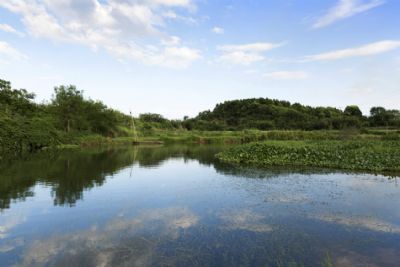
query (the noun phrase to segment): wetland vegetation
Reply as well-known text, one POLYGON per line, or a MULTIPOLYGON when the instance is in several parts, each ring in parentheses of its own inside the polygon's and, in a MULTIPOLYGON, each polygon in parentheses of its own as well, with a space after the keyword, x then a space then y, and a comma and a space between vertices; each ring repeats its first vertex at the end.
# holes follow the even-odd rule
POLYGON ((230 149, 217 155, 218 158, 226 162, 241 164, 249 164, 263 166, 278 166, 313 167, 350 170, 357 171, 367 171, 377 173, 400 173, 400 141, 347 141, 330 141, 269 141, 258 143, 254 143, 237 146, 230 149))

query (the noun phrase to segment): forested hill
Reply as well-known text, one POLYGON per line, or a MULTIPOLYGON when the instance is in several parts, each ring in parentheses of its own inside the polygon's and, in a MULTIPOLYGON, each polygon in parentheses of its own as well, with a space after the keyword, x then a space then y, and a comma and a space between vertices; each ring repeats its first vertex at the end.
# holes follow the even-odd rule
POLYGON ((363 115, 358 106, 349 106, 342 110, 331 107, 317 107, 305 106, 298 103, 291 104, 290 102, 270 99, 266 98, 255 98, 229 101, 216 105, 215 110, 201 112, 198 116, 185 122, 187 128, 207 130, 227 130, 256 129, 264 130, 277 129, 295 129, 310 130, 333 129, 341 129, 351 127, 374 126, 400 126, 400 112, 397 110, 387 110, 381 107, 375 107, 371 109, 371 113, 368 117, 363 115))

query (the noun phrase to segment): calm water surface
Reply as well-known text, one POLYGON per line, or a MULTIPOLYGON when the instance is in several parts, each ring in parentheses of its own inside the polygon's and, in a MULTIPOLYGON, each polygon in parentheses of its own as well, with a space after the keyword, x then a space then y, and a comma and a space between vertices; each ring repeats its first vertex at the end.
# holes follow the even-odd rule
POLYGON ((232 167, 216 161, 213 155, 224 148, 213 146, 168 146, 105 150, 69 151, 37 154, 19 162, 0 162, 0 266, 322 266, 332 264, 336 266, 400 266, 400 188, 397 179, 366 174, 348 174, 339 172, 299 171, 232 167))

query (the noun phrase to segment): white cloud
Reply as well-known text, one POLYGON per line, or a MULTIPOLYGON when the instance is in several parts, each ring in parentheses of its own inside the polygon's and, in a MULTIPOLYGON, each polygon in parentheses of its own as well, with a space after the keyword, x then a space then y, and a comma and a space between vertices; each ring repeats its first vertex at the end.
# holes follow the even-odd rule
POLYGON ((5 8, 21 16, 21 20, 29 34, 38 38, 44 38, 58 42, 67 42, 85 45, 95 50, 101 48, 113 54, 119 58, 125 57, 145 64, 178 67, 186 67, 200 56, 198 50, 180 45, 180 39, 176 36, 170 36, 166 31, 166 25, 163 14, 169 10, 176 7, 188 9, 193 9, 193 4, 191 0, 153 0, 131 1, 110 0, 106 2, 95 0, 84 0, 80 1, 66 0, 61 1, 43 0, 33 1, 21 0, 0 1, 0 6, 5 8), (182 55, 178 56, 173 52, 181 51, 182 55), (166 45, 172 46, 167 48, 162 47, 166 45), (165 59, 168 63, 161 61, 165 59), (177 62, 173 62, 175 58, 177 62))
POLYGON ((162 53, 154 57, 152 64, 162 66, 174 68, 184 68, 188 67, 190 63, 200 58, 200 51, 186 47, 166 47, 162 53))
POLYGON ((177 6, 188 7, 192 5, 191 0, 148 0, 149 3, 152 3, 158 5, 173 6, 177 6))
POLYGON ((222 52, 222 54, 217 61, 226 63, 248 65, 255 62, 262 61, 265 59, 262 53, 279 47, 283 45, 282 43, 277 44, 273 43, 249 43, 251 44, 237 45, 225 45, 217 47, 218 50, 222 52))
POLYGON ((24 37, 24 33, 20 32, 11 26, 7 24, 0 24, 0 30, 5 32, 14 34, 20 37, 24 37))
POLYGON ((0 41, 0 58, 6 59, 7 60, 11 59, 12 60, 22 60, 27 59, 27 56, 20 52, 16 49, 6 42, 0 41))
POLYGON ((214 27, 213 29, 212 27, 212 32, 216 34, 223 34, 224 33, 224 29, 220 27, 214 27))
POLYGON ((187 24, 194 25, 198 24, 198 21, 192 17, 190 16, 185 16, 179 15, 173 11, 172 10, 168 10, 162 14, 162 17, 173 20, 180 21, 181 21, 187 24))
POLYGON ((264 60, 264 57, 258 54, 247 53, 240 51, 236 51, 234 52, 226 53, 220 56, 218 59, 219 62, 223 62, 227 63, 236 64, 248 65, 252 63, 264 60))
POLYGON ((271 72, 264 74, 264 78, 265 77, 269 79, 286 80, 297 80, 306 79, 310 76, 309 75, 307 72, 301 71, 277 71, 275 72, 271 72))
POLYGON ((360 47, 346 49, 333 51, 325 53, 308 56, 306 57, 305 61, 320 61, 335 60, 354 57, 359 57, 375 55, 383 53, 400 48, 400 41, 390 40, 384 40, 386 41, 381 41, 373 43, 368 44, 360 47))
POLYGON ((140 50, 128 45, 127 47, 119 46, 115 46, 107 47, 108 50, 115 55, 119 59, 129 58, 130 59, 139 60, 143 63, 147 65, 151 65, 167 67, 179 69, 188 67, 192 62, 200 58, 201 58, 200 51, 186 47, 178 46, 180 47, 172 46, 168 46, 161 49, 153 46, 151 47, 147 47, 145 51, 140 50))
POLYGON ((179 37, 175 36, 171 36, 165 39, 161 40, 162 45, 169 46, 175 46, 180 44, 181 40, 179 37))
POLYGON ((275 48, 277 48, 283 45, 282 43, 277 44, 273 43, 250 43, 252 44, 236 45, 227 45, 219 46, 218 49, 219 50, 226 52, 233 52, 237 51, 253 53, 257 53, 266 51, 271 50, 275 48))
POLYGON ((342 20, 367 11, 371 9, 380 6, 386 2, 383 0, 367 0, 369 1, 361 0, 340 0, 337 5, 333 7, 323 16, 317 20, 313 26, 313 28, 320 28, 325 27, 334 23, 337 21, 342 20))

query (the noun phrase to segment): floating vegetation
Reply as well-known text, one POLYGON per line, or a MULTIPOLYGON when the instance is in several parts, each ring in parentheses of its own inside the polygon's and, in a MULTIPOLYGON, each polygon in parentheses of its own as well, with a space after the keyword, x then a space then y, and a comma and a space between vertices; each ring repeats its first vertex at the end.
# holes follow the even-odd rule
POLYGON ((400 142, 396 141, 267 141, 237 146, 216 155, 221 161, 239 164, 248 164, 266 166, 298 166, 317 167, 352 170, 357 171, 367 171, 377 173, 382 173, 386 172, 395 173, 400 173, 400 142))

